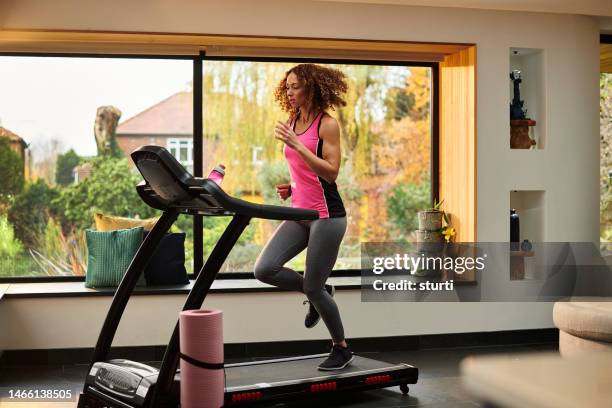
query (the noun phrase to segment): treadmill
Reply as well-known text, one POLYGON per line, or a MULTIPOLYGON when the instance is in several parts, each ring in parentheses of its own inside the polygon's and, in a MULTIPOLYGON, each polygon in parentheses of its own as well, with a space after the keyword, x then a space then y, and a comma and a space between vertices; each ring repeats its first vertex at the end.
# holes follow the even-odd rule
POLYGON ((159 368, 126 359, 108 359, 110 348, 124 310, 139 278, 161 239, 180 214, 211 216, 231 216, 232 219, 200 271, 185 302, 183 310, 200 309, 211 286, 227 256, 252 218, 279 220, 318 220, 317 211, 280 206, 255 204, 229 196, 212 180, 194 177, 164 148, 157 146, 142 146, 130 155, 144 179, 136 188, 139 195, 145 203, 163 213, 136 253, 116 291, 96 344, 91 363, 78 404, 78 408, 111 407, 127 408, 138 407, 178 407, 180 403, 180 380, 179 359, 184 358, 190 363, 208 369, 224 369, 226 378, 224 406, 240 406, 270 402, 294 401, 310 397, 394 386, 399 385, 403 395, 408 394, 408 384, 416 384, 418 377, 418 369, 408 364, 390 364, 356 355, 351 365, 341 371, 318 371, 316 366, 328 356, 323 354, 231 364, 213 365, 196 361, 180 355, 178 319, 159 368))

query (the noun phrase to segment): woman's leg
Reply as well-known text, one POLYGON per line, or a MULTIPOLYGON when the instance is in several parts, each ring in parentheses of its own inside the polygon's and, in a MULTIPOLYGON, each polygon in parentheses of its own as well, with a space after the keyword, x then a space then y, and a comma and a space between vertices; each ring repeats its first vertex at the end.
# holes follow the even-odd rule
POLYGON ((321 316, 331 335, 334 343, 344 345, 344 331, 338 308, 334 300, 325 289, 325 283, 329 276, 336 261, 340 245, 346 230, 347 222, 346 217, 314 220, 310 225, 310 230, 306 260, 306 266, 304 278, 304 292, 321 316))
POLYGON ((276 230, 263 249, 255 263, 254 270, 254 274, 257 280, 288 290, 303 292, 303 279, 302 275, 289 268, 284 267, 284 264, 301 252, 306 248, 308 241, 308 228, 295 221, 283 221, 276 230))

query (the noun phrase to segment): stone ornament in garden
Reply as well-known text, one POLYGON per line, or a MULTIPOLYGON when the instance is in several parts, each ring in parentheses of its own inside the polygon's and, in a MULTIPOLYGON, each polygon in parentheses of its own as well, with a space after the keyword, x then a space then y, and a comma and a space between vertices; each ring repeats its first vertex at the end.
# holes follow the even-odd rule
POLYGON ((113 106, 102 106, 97 109, 94 130, 95 139, 98 152, 98 156, 116 156, 120 155, 120 150, 116 141, 116 129, 122 113, 119 109, 113 106))

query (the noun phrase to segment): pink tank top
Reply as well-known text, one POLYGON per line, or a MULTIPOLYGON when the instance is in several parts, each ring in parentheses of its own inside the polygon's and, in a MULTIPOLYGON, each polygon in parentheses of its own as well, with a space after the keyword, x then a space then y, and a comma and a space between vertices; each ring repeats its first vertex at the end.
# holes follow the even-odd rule
MULTIPOLYGON (((291 207, 317 210, 320 218, 333 218, 346 216, 346 212, 335 182, 329 183, 317 175, 302 158, 298 152, 285 144, 284 155, 288 162, 291 178, 291 207)), ((305 147, 318 157, 322 159, 323 141, 319 136, 319 130, 322 117, 326 113, 322 112, 315 118, 306 131, 297 136, 305 147)), ((295 119, 290 125, 295 131, 295 119)))

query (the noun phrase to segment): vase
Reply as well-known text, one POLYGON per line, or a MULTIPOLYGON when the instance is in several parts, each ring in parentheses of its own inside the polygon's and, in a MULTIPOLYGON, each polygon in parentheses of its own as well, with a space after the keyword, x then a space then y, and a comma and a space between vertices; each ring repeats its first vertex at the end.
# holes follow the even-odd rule
POLYGON ((427 210, 425 211, 419 211, 418 214, 419 230, 428 231, 439 231, 442 227, 443 212, 438 210, 427 210))

